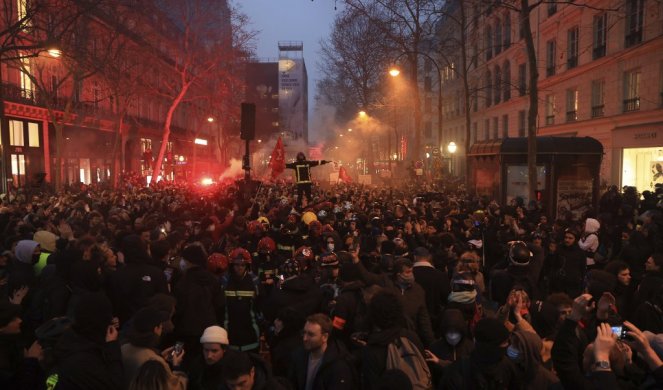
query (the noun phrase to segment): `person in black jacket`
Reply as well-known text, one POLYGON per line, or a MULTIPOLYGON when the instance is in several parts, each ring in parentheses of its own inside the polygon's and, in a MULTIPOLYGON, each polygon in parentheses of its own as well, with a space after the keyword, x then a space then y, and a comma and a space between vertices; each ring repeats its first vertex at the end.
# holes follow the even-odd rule
POLYGON ((242 352, 236 352, 232 351, 229 355, 222 369, 223 385, 219 388, 222 390, 234 390, 238 389, 245 390, 284 390, 287 388, 273 377, 268 365, 258 355, 242 352))
POLYGON ((306 195, 308 203, 312 200, 311 190, 312 184, 310 168, 313 167, 326 164, 330 162, 325 160, 313 161, 306 160, 306 156, 303 152, 299 152, 297 155, 296 161, 291 163, 286 164, 286 168, 295 170, 295 181, 297 185, 298 197, 296 206, 301 207, 304 195, 306 195))
MULTIPOLYGON (((446 305, 446 301, 450 291, 450 281, 446 272, 435 268, 432 263, 432 254, 424 247, 419 247, 414 250, 414 255, 415 261, 413 265, 413 272, 416 282, 424 289, 426 300, 426 305, 430 316, 433 329, 436 333, 440 328, 440 316, 443 309, 446 305)), ((439 337, 441 335, 435 334, 439 337)))
POLYGON ((118 334, 116 329, 112 324, 112 309, 110 301, 102 292, 83 295, 75 309, 74 324, 62 335, 55 348, 56 366, 55 371, 56 376, 51 376, 47 382, 56 382, 56 389, 105 389, 112 390, 124 388, 125 383, 120 348, 117 338, 118 334))
POLYGON ((113 292, 113 302, 116 313, 122 324, 140 309, 146 306, 151 297, 159 293, 168 293, 168 282, 163 271, 152 258, 147 251, 147 246, 138 235, 131 235, 124 238, 122 245, 122 252, 124 253, 126 266, 111 274, 111 284, 113 292))
POLYGON ((562 245, 557 246, 555 252, 551 254, 549 258, 553 260, 551 265, 552 271, 551 292, 565 292, 571 296, 576 296, 580 294, 582 290, 582 281, 586 271, 586 253, 577 245, 578 233, 572 229, 566 229, 564 233, 564 240, 562 245))
POLYGON ((319 313, 308 317, 304 327, 303 336, 303 347, 293 352, 293 360, 289 377, 296 390, 326 390, 333 389, 338 390, 355 388, 353 369, 349 362, 350 357, 343 344, 330 337, 332 329, 331 319, 326 315, 319 313))
POLYGON ((222 289, 217 277, 205 268, 207 256, 203 248, 198 244, 194 243, 186 247, 183 251, 180 266, 184 273, 175 287, 174 293, 176 300, 176 313, 173 319, 175 326, 175 336, 185 343, 186 356, 190 358, 202 353, 199 337, 207 327, 221 323, 225 303, 222 289))

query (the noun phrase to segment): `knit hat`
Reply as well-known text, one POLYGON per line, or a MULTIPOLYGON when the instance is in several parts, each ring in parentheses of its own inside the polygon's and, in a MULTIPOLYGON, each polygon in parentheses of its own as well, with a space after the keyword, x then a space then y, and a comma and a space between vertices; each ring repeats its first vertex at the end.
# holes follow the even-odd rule
POLYGON ((218 326, 210 326, 205 329, 200 339, 200 344, 207 343, 218 343, 224 345, 229 345, 228 335, 227 331, 223 328, 218 326))
POLYGON ((154 328, 160 325, 169 319, 169 313, 157 309, 153 307, 146 307, 141 309, 134 314, 133 321, 132 325, 134 330, 139 333, 143 333, 152 332, 154 328))
POLYGON ((182 252, 182 257, 191 263, 202 267, 206 267, 207 260, 207 256, 203 248, 199 245, 195 244, 191 244, 186 247, 182 252))
POLYGON ((498 346, 504 342, 509 338, 509 332, 502 321, 495 318, 483 318, 477 322, 474 333, 476 342, 486 344, 484 345, 498 346))
POLYGON ((17 243, 14 253, 17 259, 22 263, 31 264, 33 263, 32 258, 35 249, 39 244, 38 242, 31 240, 22 240, 17 243))
POLYGON ((52 253, 56 251, 56 242, 59 237, 52 233, 44 230, 39 230, 41 231, 36 232, 33 237, 34 241, 38 242, 42 249, 52 253))

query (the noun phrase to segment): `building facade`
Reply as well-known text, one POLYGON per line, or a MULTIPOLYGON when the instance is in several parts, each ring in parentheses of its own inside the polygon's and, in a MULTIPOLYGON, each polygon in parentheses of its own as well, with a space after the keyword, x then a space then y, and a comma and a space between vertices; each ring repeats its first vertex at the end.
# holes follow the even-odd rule
MULTIPOLYGON (((530 16, 537 61, 539 95, 537 133, 545 136, 594 137, 602 143, 605 151, 600 174, 602 185, 635 186, 641 191, 652 190, 655 184, 663 182, 663 40, 663 3, 649 0, 608 1, 596 0, 581 4, 567 3, 544 3, 534 9, 530 16)), ((470 129, 466 132, 464 94, 459 69, 444 86, 444 136, 446 142, 470 137, 471 142, 526 136, 529 72, 524 41, 520 33, 517 13, 504 6, 468 7, 467 76, 469 91, 470 129)), ((459 51, 444 54, 459 59, 459 51)))
MULTIPOLYGON (((144 3, 143 7, 151 7, 149 12, 123 9, 126 18, 110 17, 108 12, 119 11, 100 8, 82 16, 83 31, 86 35, 85 52, 102 51, 102 46, 111 44, 100 37, 114 36, 113 44, 122 45, 126 53, 141 53, 112 59, 108 47, 105 60, 121 62, 132 75, 120 74, 136 87, 130 100, 126 98, 126 115, 119 121, 119 108, 122 95, 117 93, 108 75, 100 71, 79 79, 70 77, 73 62, 82 61, 82 57, 61 55, 60 50, 37 49, 25 55, 20 66, 13 60, 2 59, 0 101, 2 112, 0 119, 0 174, 2 181, 1 192, 30 185, 37 174, 44 173, 47 181, 54 182, 58 154, 60 158, 62 183, 97 183, 109 181, 114 160, 117 171, 130 172, 147 177, 151 175, 151 166, 160 146, 169 100, 160 93, 176 72, 173 59, 175 52, 167 43, 178 31, 172 20, 154 4, 144 3), (61 126, 62 140, 56 138, 56 125, 61 126), (121 20, 124 26, 113 25, 110 21, 117 22, 121 20), (58 143, 62 150, 56 151, 58 143)), ((172 116, 171 134, 162 165, 162 177, 173 180, 186 178, 191 175, 192 164, 197 164, 200 171, 206 170, 215 160, 213 151, 217 135, 211 124, 202 119, 200 107, 192 103, 182 103, 172 116)), ((226 12, 221 24, 229 31, 230 19, 226 12)), ((200 93, 205 89, 198 83, 192 86, 192 91, 200 93)), ((45 22, 44 16, 36 15, 30 23, 45 22)), ((19 6, 14 17, 26 10, 19 6)))

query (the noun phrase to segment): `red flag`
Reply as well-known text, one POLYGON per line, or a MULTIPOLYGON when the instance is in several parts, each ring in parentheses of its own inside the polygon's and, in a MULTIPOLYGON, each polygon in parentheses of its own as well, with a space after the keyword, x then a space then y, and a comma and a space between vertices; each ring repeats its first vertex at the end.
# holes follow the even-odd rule
POLYGON ((275 178, 282 173, 285 169, 285 153, 284 148, 281 137, 279 137, 276 144, 274 149, 271 155, 271 160, 270 158, 269 166, 272 170, 272 178, 275 178))
POLYGON ((343 181, 345 183, 352 183, 352 178, 348 175, 346 170, 344 166, 341 166, 339 169, 339 179, 343 181))

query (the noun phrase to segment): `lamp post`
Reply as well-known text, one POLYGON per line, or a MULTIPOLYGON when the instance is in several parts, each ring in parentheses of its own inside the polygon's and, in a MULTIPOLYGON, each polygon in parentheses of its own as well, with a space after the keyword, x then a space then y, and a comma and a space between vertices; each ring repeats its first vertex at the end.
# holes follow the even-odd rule
MULTIPOLYGON (((442 138, 443 119, 442 110, 442 73, 440 68, 436 61, 429 55, 425 53, 417 51, 405 51, 398 55, 394 61, 394 63, 397 63, 399 59, 405 55, 415 54, 416 55, 420 55, 430 60, 432 64, 435 68, 437 72, 438 78, 438 95, 437 104, 438 126, 438 143, 442 138)), ((401 73, 397 66, 392 66, 389 71, 389 73, 392 77, 396 77, 401 73)), ((419 151, 415 151, 414 157, 419 156, 419 151)))
POLYGON ((451 156, 450 159, 450 172, 453 176, 454 172, 453 169, 453 165, 454 155, 457 150, 457 146, 455 142, 453 141, 452 141, 447 145, 447 149, 451 156))

